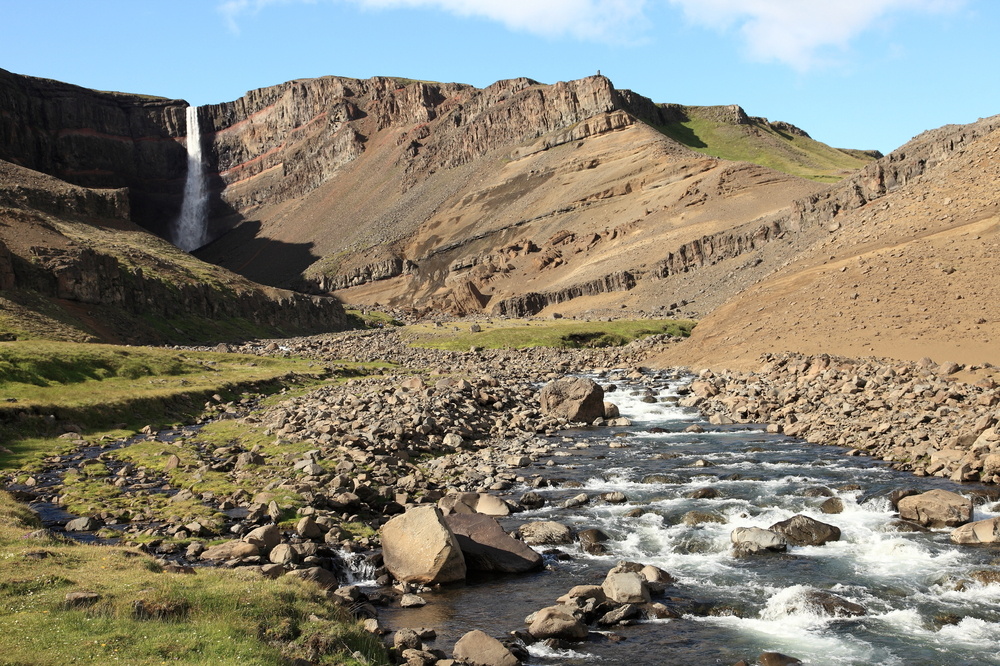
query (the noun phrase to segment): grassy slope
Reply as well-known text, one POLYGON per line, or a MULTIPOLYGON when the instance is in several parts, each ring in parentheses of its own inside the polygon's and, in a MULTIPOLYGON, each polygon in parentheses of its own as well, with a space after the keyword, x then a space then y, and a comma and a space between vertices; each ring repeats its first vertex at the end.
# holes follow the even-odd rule
POLYGON ((0 469, 19 468, 71 446, 71 442, 58 438, 58 424, 43 418, 27 419, 16 415, 28 411, 77 425, 89 441, 105 436, 125 436, 149 423, 157 424, 170 423, 198 414, 206 397, 236 386, 269 381, 292 374, 304 376, 320 373, 324 369, 306 360, 253 357, 235 354, 179 351, 166 349, 37 341, 0 342, 0 400, 0 435, 10 453, 0 453, 0 469))
POLYGON ((741 125, 725 122, 712 118, 711 107, 684 107, 690 120, 657 127, 663 133, 697 151, 723 159, 756 163, 786 173, 821 182, 836 182, 874 159, 858 151, 836 149, 807 137, 784 133, 763 124, 741 125))
POLYGON ((695 322, 685 320, 651 319, 647 320, 623 320, 608 322, 585 322, 570 320, 540 321, 524 320, 508 320, 480 323, 482 331, 478 333, 471 333, 470 324, 464 323, 459 327, 437 327, 427 324, 407 326, 403 331, 404 339, 414 346, 461 351, 474 346, 489 348, 561 347, 565 348, 621 345, 645 336, 664 333, 676 336, 688 336, 695 322))
POLYGON ((116 547, 90 546, 44 538, 24 538, 28 532, 38 527, 34 516, 4 493, 0 493, 0 608, 0 653, 4 664, 42 666, 75 663, 182 664, 281 665, 298 656, 318 664, 388 663, 379 641, 362 630, 343 609, 330 602, 318 587, 286 576, 274 581, 248 571, 201 568, 194 574, 165 573, 150 557, 116 547), (84 608, 69 608, 64 598, 70 592, 90 592, 100 595, 96 602, 84 608), (364 663, 351 658, 356 649, 367 657, 364 663))

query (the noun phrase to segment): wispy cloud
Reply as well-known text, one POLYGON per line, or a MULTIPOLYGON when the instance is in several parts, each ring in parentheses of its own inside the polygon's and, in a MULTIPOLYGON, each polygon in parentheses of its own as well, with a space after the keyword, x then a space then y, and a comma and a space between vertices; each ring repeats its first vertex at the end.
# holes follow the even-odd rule
POLYGON ((757 61, 785 63, 799 70, 806 70, 823 63, 830 50, 846 50, 852 40, 890 16, 907 12, 926 13, 953 11, 963 4, 965 0, 668 0, 672 4, 681 8, 686 18, 693 23, 722 31, 737 29, 745 42, 749 57, 757 61))
MULTIPOLYGON (((647 25, 645 10, 648 0, 327 0, 354 5, 364 9, 383 10, 403 8, 424 8, 442 11, 463 17, 480 18, 495 21, 512 30, 550 37, 570 36, 578 39, 613 42, 627 42, 647 25)), ((313 0, 225 0, 219 4, 219 9, 230 28, 238 32, 238 20, 241 16, 258 12, 266 6, 294 2, 308 2, 313 0)))

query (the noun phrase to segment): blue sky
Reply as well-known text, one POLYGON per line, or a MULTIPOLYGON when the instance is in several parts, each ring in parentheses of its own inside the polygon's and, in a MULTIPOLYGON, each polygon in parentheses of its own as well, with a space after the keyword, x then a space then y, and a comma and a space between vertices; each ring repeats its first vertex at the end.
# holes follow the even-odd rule
POLYGON ((602 72, 620 88, 630 88, 657 101, 687 104, 740 104, 749 114, 795 123, 818 140, 840 147, 892 150, 924 130, 1000 113, 1000 59, 996 45, 1000 19, 1000 3, 995 0, 170 0, 0 0, 0 67, 19 73, 55 79, 87 87, 182 98, 196 105, 234 100, 248 90, 294 79, 332 74, 362 78, 377 75, 467 83, 482 87, 499 79, 526 76, 549 84, 602 72))

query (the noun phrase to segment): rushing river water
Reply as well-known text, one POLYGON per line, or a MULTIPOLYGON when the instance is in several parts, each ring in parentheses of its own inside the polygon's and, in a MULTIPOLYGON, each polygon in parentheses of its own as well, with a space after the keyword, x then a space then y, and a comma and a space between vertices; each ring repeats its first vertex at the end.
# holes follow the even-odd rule
MULTIPOLYGON (((675 406, 676 382, 651 380, 643 386, 622 385, 608 396, 633 423, 633 427, 577 431, 561 446, 573 456, 553 458, 555 465, 524 470, 571 483, 539 490, 548 505, 501 521, 508 530, 527 520, 554 519, 578 529, 596 527, 610 535, 608 556, 592 556, 574 544, 562 547, 572 560, 549 559, 549 568, 538 574, 489 580, 426 595, 427 607, 383 613, 391 627, 427 627, 437 630, 435 645, 448 651, 461 634, 477 628, 497 637, 524 626, 524 616, 550 604, 576 584, 599 584, 619 559, 654 564, 678 578, 678 585, 668 588, 666 604, 688 611, 683 617, 612 628, 625 641, 588 641, 567 652, 531 646, 532 664, 731 664, 766 651, 785 652, 811 664, 962 665, 1000 663, 1000 584, 984 585, 969 579, 971 571, 1000 571, 1000 550, 952 545, 948 530, 901 532, 892 527, 896 516, 885 495, 891 490, 945 488, 966 494, 983 488, 939 479, 920 479, 864 457, 847 457, 841 448, 812 445, 746 425, 718 427, 701 422, 696 411, 675 406), (730 532, 739 526, 768 526, 800 513, 841 528, 841 540, 816 547, 789 547, 787 554, 735 559, 731 553, 730 532), (833 618, 804 602, 810 589, 829 591, 867 608, 868 614, 858 618, 833 618), (559 509, 561 502, 582 492, 592 496, 612 490, 623 491, 629 502, 617 506, 596 502, 574 509, 559 509), (825 498, 808 496, 805 491, 819 487, 830 489, 843 503, 843 513, 828 516, 817 508, 825 498), (719 514, 726 522, 686 526, 679 519, 691 509, 719 514), (708 486, 720 492, 715 499, 689 499, 684 495, 708 486), (691 423, 702 423, 704 433, 683 432, 691 423), (639 506, 647 512, 638 518, 625 515, 639 506), (657 403, 641 401, 649 388, 657 403)), ((976 507, 975 520, 996 516, 1000 507, 990 502, 976 507)))

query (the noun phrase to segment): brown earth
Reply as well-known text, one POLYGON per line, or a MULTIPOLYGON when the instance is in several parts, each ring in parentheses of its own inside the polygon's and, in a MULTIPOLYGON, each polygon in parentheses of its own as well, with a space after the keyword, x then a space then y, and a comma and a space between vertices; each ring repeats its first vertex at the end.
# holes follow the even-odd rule
POLYGON ((1000 118, 990 118, 971 126, 946 128, 927 133, 896 152, 927 156, 929 147, 952 143, 955 151, 938 157, 924 173, 901 184, 894 191, 830 219, 820 240, 769 276, 720 307, 701 322, 690 340, 661 357, 659 362, 750 368, 764 352, 794 351, 809 354, 826 353, 852 357, 870 356, 912 360, 928 357, 940 362, 1000 364, 1000 320, 997 315, 1000 281, 995 263, 1000 247, 1000 212, 995 185, 1000 175, 1000 118))

